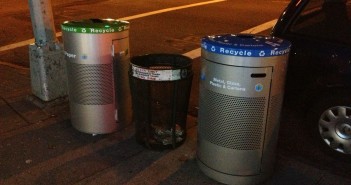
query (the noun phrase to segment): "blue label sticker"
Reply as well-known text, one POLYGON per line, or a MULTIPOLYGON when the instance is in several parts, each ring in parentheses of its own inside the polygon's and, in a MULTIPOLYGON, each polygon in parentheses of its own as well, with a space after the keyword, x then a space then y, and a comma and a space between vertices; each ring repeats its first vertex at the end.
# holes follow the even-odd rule
POLYGON ((206 77, 205 73, 201 72, 200 77, 201 80, 205 80, 206 78, 206 77))
POLYGON ((260 92, 263 90, 263 85, 259 83, 255 85, 255 91, 260 92))

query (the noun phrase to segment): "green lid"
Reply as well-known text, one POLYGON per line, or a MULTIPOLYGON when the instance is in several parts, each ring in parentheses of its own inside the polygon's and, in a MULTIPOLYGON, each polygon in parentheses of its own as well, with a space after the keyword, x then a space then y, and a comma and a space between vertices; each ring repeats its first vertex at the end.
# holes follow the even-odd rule
POLYGON ((96 34, 101 34, 110 33, 121 32, 129 29, 129 22, 112 19, 86 19, 88 20, 72 21, 65 21, 61 26, 62 31, 69 32, 79 33, 96 34))

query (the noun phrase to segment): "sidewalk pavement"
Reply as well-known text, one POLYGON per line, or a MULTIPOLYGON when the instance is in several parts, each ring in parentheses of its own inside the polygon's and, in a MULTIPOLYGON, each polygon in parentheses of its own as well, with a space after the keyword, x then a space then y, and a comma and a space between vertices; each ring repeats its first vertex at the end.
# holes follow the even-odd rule
MULTIPOLYGON (((134 129, 132 125, 112 134, 94 136, 77 131, 71 126, 68 103, 66 98, 47 103, 43 103, 31 95, 29 69, 13 66, 5 65, 1 62, 0 67, 0 157, 0 185, 41 184, 149 184, 221 184, 204 175, 197 166, 195 157, 196 149, 196 117, 188 115, 188 136, 186 142, 175 150, 153 151, 146 149, 135 142, 134 129)), ((351 184, 351 178, 332 174, 328 171, 313 166, 287 155, 278 148, 277 160, 273 177, 263 184, 292 185, 314 184, 319 185, 336 185, 351 184)))

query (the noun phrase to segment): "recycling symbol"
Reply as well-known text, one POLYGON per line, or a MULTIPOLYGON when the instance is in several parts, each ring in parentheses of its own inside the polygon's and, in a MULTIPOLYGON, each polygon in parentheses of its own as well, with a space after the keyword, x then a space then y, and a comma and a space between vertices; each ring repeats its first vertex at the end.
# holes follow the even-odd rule
POLYGON ((204 49, 207 49, 207 44, 205 43, 202 45, 204 49))
POLYGON ((259 83, 255 85, 255 89, 257 92, 261 92, 263 89, 263 85, 259 83))
POLYGON ((265 56, 265 52, 264 51, 260 51, 259 54, 259 56, 265 56))
POLYGON ((211 48, 211 52, 212 50, 213 52, 217 50, 216 49, 215 46, 212 46, 211 48))

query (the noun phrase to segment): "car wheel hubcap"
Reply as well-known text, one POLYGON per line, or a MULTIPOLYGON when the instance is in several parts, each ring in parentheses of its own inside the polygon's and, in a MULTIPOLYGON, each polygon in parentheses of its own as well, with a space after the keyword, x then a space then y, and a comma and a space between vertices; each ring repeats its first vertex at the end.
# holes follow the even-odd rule
POLYGON ((319 120, 319 128, 320 134, 325 143, 329 146, 336 151, 347 154, 351 154, 351 108, 343 106, 339 106, 330 108, 323 112, 319 120))
POLYGON ((336 132, 339 136, 340 137, 344 139, 351 139, 351 127, 350 123, 339 123, 341 124, 337 124, 336 131, 336 132))

